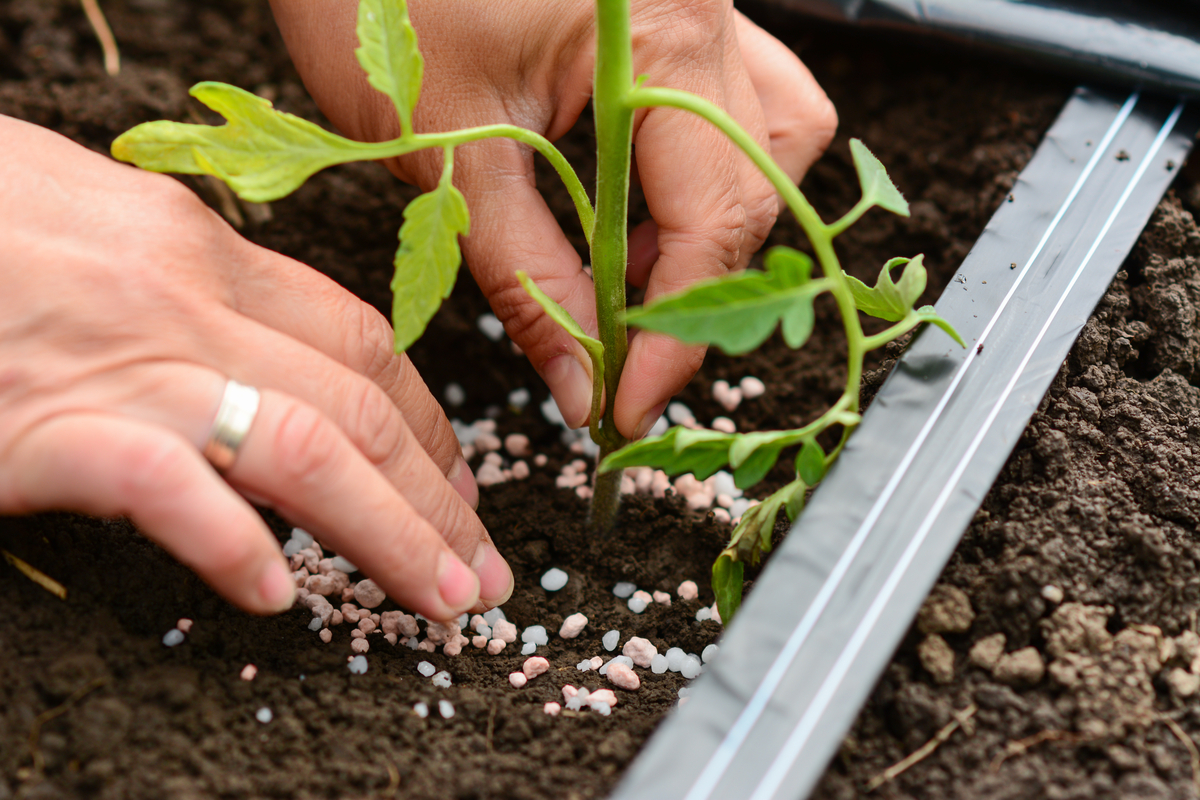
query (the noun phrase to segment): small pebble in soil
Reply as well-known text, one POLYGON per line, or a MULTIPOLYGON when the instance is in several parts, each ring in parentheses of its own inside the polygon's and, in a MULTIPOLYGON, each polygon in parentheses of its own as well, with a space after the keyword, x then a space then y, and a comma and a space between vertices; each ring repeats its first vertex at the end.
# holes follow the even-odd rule
POLYGON ((257 674, 257 667, 253 664, 248 664, 240 671, 240 679, 244 681, 253 681, 257 674))
POLYGON ((652 658, 650 666, 651 670, 654 674, 662 674, 666 672, 668 668, 668 660, 666 656, 662 654, 657 654, 652 658))
POLYGON ((617 647, 621 633, 617 630, 611 630, 606 632, 602 638, 602 644, 607 651, 611 652, 617 647))
POLYGON ((455 713, 455 709, 452 703, 447 700, 443 699, 438 702, 439 715, 440 714, 442 718, 447 719, 454 717, 455 713))
POLYGON ((758 378, 751 376, 746 376, 740 381, 739 386, 745 399, 754 399, 764 394, 766 390, 765 384, 758 378))
POLYGON ((677 593, 681 600, 688 601, 697 599, 698 595, 698 585, 693 581, 688 580, 681 583, 677 589, 677 593))
POLYGON ((413 711, 418 717, 423 719, 428 717, 429 713, 429 708, 427 704, 423 702, 419 702, 413 705, 413 711))
POLYGON ((574 613, 565 618, 559 632, 560 637, 566 639, 573 639, 579 636, 586 626, 588 622, 587 617, 581 613, 574 613))
POLYGON ((536 656, 527 659, 522 666, 522 672, 526 678, 531 680, 536 677, 547 672, 550 668, 549 661, 545 658, 536 656))
POLYGON ((1060 587, 1053 585, 1047 585, 1042 588, 1041 593, 1042 597, 1049 602, 1057 605, 1063 601, 1064 597, 1064 592, 1060 587))
POLYGON ((515 689, 519 689, 525 686, 528 681, 528 677, 521 671, 509 673, 508 679, 511 686, 515 689))
POLYGON ((425 661, 418 662, 416 669, 421 675, 428 678, 434 675, 437 671, 436 667, 431 662, 425 661))
POLYGON ((548 591, 559 591, 567 584, 569 576, 566 572, 558 568, 552 568, 543 574, 540 581, 542 588, 548 591))
POLYGON ((174 647, 182 643, 185 638, 185 634, 177 628, 171 628, 162 638, 162 643, 168 647, 174 647))
POLYGON ((269 724, 273 719, 273 713, 268 707, 262 707, 256 712, 255 716, 258 721, 263 724, 269 724))
POLYGON ((551 716, 557 716, 561 710, 561 705, 556 702, 546 702, 543 708, 545 714, 551 716))
POLYGON ((461 385, 452 382, 445 385, 443 396, 448 405, 456 408, 462 406, 466 399, 466 395, 465 391, 461 385))
POLYGON ((366 674, 368 667, 368 662, 364 655, 355 655, 348 663, 348 669, 353 674, 366 674))
POLYGON ((637 690, 640 686, 640 679, 630 666, 623 663, 614 661, 607 666, 607 677, 613 684, 619 688, 630 691, 637 690))
POLYGON ((718 656, 720 648, 715 644, 709 644, 702 650, 701 657, 702 661, 706 664, 710 662, 718 656))
POLYGON ((177 621, 176 628, 185 634, 189 634, 193 624, 193 620, 186 618, 182 618, 177 621))
POLYGON ((531 394, 529 390, 525 388, 517 388, 510 392, 507 397, 507 402, 510 407, 516 411, 519 412, 527 406, 531 399, 531 394))
POLYGON ((449 688, 452 684, 452 677, 448 671, 443 670, 433 675, 431 679, 432 684, 440 688, 449 688))
POLYGON ((650 666, 654 657, 658 655, 657 649, 651 642, 644 638, 635 636, 630 638, 623 647, 622 654, 632 659, 633 664, 644 668, 650 666))
POLYGON ((503 337, 505 332, 503 324, 492 314, 483 314, 477 320, 477 325, 480 331, 489 339, 494 342, 498 342, 503 337))

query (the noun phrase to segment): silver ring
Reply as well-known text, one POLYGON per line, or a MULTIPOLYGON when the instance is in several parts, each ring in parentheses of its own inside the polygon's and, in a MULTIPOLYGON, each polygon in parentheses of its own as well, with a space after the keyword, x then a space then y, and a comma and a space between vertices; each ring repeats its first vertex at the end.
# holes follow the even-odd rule
POLYGON ((225 385, 223 396, 202 451, 205 458, 218 470, 227 470, 234 464, 243 440, 252 425, 260 403, 260 392, 255 388, 230 380, 225 385))

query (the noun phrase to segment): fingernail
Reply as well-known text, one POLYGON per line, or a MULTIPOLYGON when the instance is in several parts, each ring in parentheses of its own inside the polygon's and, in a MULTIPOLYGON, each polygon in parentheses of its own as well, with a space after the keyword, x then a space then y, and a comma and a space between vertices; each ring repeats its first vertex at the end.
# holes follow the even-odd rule
POLYGON ((581 427, 587 420, 590 410, 592 392, 591 379, 586 371, 576 358, 568 354, 563 354, 555 357, 546 362, 541 371, 542 376, 550 390, 567 425, 572 428, 581 427))
POLYGON ((635 431, 634 440, 639 440, 645 437, 650 430, 662 415, 668 402, 664 401, 654 407, 646 414, 638 425, 635 431))
POLYGON ((442 600, 456 614, 473 606, 479 598, 480 581, 474 572, 455 555, 448 551, 443 551, 439 557, 437 572, 437 580, 438 590, 442 600))
POLYGON ((479 492, 477 483, 466 461, 460 456, 452 467, 447 477, 449 483, 472 508, 477 509, 479 501, 479 492))
POLYGON ((492 608, 502 605, 511 597, 514 585, 514 578, 510 566, 490 541, 483 540, 478 546, 471 565, 479 579, 480 587, 480 598, 484 604, 492 608))
POLYGON ((275 613, 287 610, 293 605, 295 598, 295 582, 292 575, 281 561, 273 558, 267 564, 261 574, 258 585, 258 590, 263 607, 270 613, 275 613))

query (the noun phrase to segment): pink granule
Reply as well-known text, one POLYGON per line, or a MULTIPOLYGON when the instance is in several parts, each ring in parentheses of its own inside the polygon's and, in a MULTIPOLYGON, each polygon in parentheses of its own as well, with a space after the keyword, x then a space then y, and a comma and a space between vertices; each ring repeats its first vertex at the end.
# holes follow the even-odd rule
POLYGON ((556 702, 546 702, 543 709, 545 714, 551 716, 557 716, 561 710, 561 705, 556 702))
MULTIPOLYGON (((657 648, 650 642, 642 637, 631 637, 623 647, 622 654, 632 659, 635 665, 645 668, 649 667, 653 658, 658 654, 657 648)), ((611 673, 612 665, 610 665, 609 672, 611 673)))
POLYGON ((189 633, 193 624, 193 620, 186 618, 181 618, 177 621, 176 628, 185 634, 189 633))
POLYGON ((382 589, 372 580, 365 579, 355 584, 354 593, 354 597, 361 606, 368 609, 376 607, 382 603, 386 596, 382 589))
POLYGON ((523 672, 512 672, 508 677, 509 682, 514 689, 519 689, 525 686, 528 681, 528 679, 523 672))
POLYGON ((606 673, 609 680, 613 685, 619 688, 630 691, 637 690, 640 686, 640 679, 633 669, 618 661, 614 661, 609 664, 606 673))
POLYGON ((257 674, 257 667, 253 664, 248 664, 240 671, 240 679, 244 681, 253 681, 257 674))
POLYGON ((697 584, 693 581, 688 580, 681 583, 677 589, 677 593, 681 600, 688 601, 697 599, 698 595, 698 589, 697 584))
POLYGON ((351 640, 351 648, 354 653, 359 654, 365 654, 369 649, 369 644, 365 637, 363 638, 356 638, 351 640))
POLYGON ((492 638, 508 643, 516 642, 518 633, 515 624, 503 619, 499 619, 492 625, 492 638))
POLYGON ((487 652, 491 655, 497 655, 506 647, 506 642, 500 639, 491 639, 487 644, 487 652))
POLYGON ((606 703, 610 708, 614 707, 618 704, 618 699, 614 692, 610 689, 599 689, 591 692, 588 696, 588 704, 591 705, 595 703, 602 702, 606 703))
POLYGON ((327 628, 322 628, 319 632, 319 637, 322 642, 326 644, 330 643, 332 639, 332 632, 327 628))
POLYGON ((566 639, 572 639, 578 637, 587 625, 588 621, 587 617, 581 613, 576 613, 567 617, 563 622, 560 628, 559 637, 566 639))
POLYGON ((527 679, 532 679, 548 671, 550 667, 548 660, 546 658, 538 656, 534 656, 529 658, 523 663, 522 672, 527 679))

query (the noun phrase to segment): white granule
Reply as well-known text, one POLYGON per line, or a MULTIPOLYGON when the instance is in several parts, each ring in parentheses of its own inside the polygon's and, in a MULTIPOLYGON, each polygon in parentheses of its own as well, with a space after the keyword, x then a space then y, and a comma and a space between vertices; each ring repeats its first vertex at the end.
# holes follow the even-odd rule
POLYGON ((690 687, 685 686, 678 689, 677 696, 680 698, 684 698, 690 696, 690 687))
POLYGON ((620 632, 616 630, 609 630, 602 638, 602 644, 607 651, 612 652, 618 645, 620 636, 620 632))
POLYGON ((560 590, 567 584, 569 576, 566 572, 558 568, 552 568, 541 576, 541 585, 544 590, 552 592, 560 590))
POLYGON ((683 663, 680 670, 681 675, 686 679, 692 679, 698 676, 702 670, 702 666, 700 658, 694 654, 689 654, 683 663))
POLYGON ((449 672, 443 670, 433 675, 431 679, 432 684, 440 688, 449 688, 452 684, 452 678, 449 672))
POLYGON ((418 649, 420 642, 419 644, 418 636, 410 636, 406 642, 406 646, 410 649, 414 650, 418 649))
POLYGON ((696 612, 695 619, 699 622, 710 620, 712 617, 711 607, 703 607, 696 612))
POLYGON ((454 717, 455 713, 455 709, 453 705, 450 701, 444 699, 439 701, 438 704, 439 713, 443 719, 448 719, 454 717))
POLYGON ((651 671, 655 674, 662 674, 666 672, 668 668, 668 660, 666 656, 662 654, 658 654, 653 657, 650 665, 651 671))
POLYGON ((332 567, 335 569, 348 574, 351 574, 358 571, 358 567, 343 556, 335 556, 332 560, 332 567))
POLYGON ((356 655, 348 664, 348 669, 353 674, 365 674, 368 668, 368 663, 366 657, 362 655, 356 655))
POLYGON ((291 532, 291 539, 295 541, 299 542, 301 550, 312 546, 315 540, 311 534, 299 527, 294 527, 291 532))
POLYGON ((676 424, 683 424, 687 421, 695 422, 695 418, 690 408, 679 402, 671 402, 666 409, 666 415, 670 422, 676 424))
POLYGON ((585 659, 577 664, 577 669, 582 672, 590 671, 592 668, 591 659, 585 659))
POLYGON ((429 708, 427 704, 423 702, 418 702, 413 707, 414 713, 420 718, 426 718, 429 714, 429 708))
POLYGON ((507 400, 509 406, 519 411, 523 409, 530 402, 531 394, 529 390, 524 388, 518 388, 509 393, 507 400))
POLYGON ((640 614, 644 612, 648 605, 647 601, 643 598, 639 597, 631 597, 628 602, 628 607, 634 614, 640 614))
POLYGON ((444 398, 449 405, 456 408, 462 406, 466 398, 466 393, 462 386, 456 383, 448 383, 444 389, 444 398))
POLYGON ((543 646, 548 644, 548 634, 544 626, 538 625, 526 627, 521 635, 521 642, 532 643, 538 646, 543 646))
MULTIPOLYGON (((174 647, 182 643, 185 639, 185 634, 177 628, 171 628, 162 638, 162 643, 168 647, 174 647)), ((317 620, 319 624, 321 620, 317 620)))
POLYGON ((746 376, 739 382, 739 387, 742 391, 743 397, 747 399, 753 399, 758 397, 765 393, 765 384, 758 378, 751 376, 746 376))
POLYGON ((437 671, 436 667, 431 663, 427 661, 420 661, 416 668, 421 675, 425 677, 432 677, 437 671))
POLYGON ((666 433, 669 427, 669 422, 666 416, 660 416, 648 432, 646 436, 660 436, 666 433))
POLYGON ((494 627, 497 620, 506 620, 503 610, 497 607, 489 610, 482 615, 486 623, 490 626, 494 627))
POLYGON ((521 655, 530 655, 536 652, 537 645, 532 642, 526 642, 522 647, 521 651, 521 655))
POLYGON ((720 649, 718 645, 714 644, 709 644, 702 650, 701 657, 702 661, 706 664, 710 662, 717 657, 720 649))
POLYGON ((492 314, 483 314, 477 320, 477 325, 480 331, 489 339, 494 342, 498 342, 503 337, 505 332, 503 324, 492 314))
POLYGON ((312 631, 317 631, 323 628, 323 620, 318 616, 314 616, 312 620, 308 623, 308 629, 312 631))
POLYGON ((258 721, 263 724, 269 724, 273 719, 273 713, 268 707, 262 707, 256 712, 255 716, 258 721))
POLYGON ((595 712, 602 716, 609 716, 612 712, 610 707, 605 703, 588 706, 595 712))
POLYGON ((636 584, 622 581, 615 584, 612 591, 615 596, 621 599, 626 599, 633 595, 637 590, 636 584))
POLYGON ((683 664, 686 659, 686 655, 685 651, 677 647, 672 647, 667 650, 665 654, 667 661, 668 669, 673 672, 679 672, 683 664))

